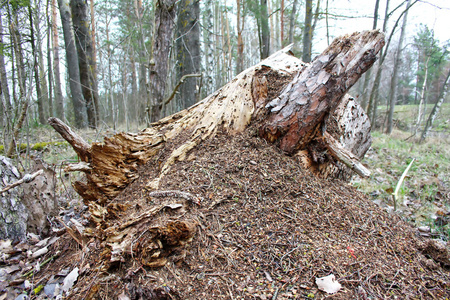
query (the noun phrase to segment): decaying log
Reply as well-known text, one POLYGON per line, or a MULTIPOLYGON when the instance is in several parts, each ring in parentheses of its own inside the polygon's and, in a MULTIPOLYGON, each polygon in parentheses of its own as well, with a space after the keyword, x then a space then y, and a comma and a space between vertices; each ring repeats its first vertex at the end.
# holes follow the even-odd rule
POLYGON ((342 98, 364 72, 370 68, 376 60, 376 55, 384 45, 384 35, 377 31, 366 31, 361 33, 357 33, 334 40, 332 44, 308 66, 296 75, 294 79, 277 98, 270 102, 267 107, 271 109, 271 114, 268 120, 262 127, 260 131, 261 135, 271 142, 279 141, 279 147, 288 153, 292 153, 305 147, 317 134, 318 127, 323 123, 324 118, 338 106, 342 98))
POLYGON ((94 143, 90 146, 53 117, 48 121, 73 147, 80 156, 80 160, 88 164, 90 168, 82 168, 86 175, 86 182, 75 182, 74 187, 87 203, 94 201, 101 205, 106 204, 130 183, 138 177, 137 167, 152 159, 156 160, 160 167, 156 177, 149 179, 147 186, 148 190, 158 190, 160 180, 175 162, 186 159, 188 153, 205 139, 213 137, 218 130, 231 134, 242 132, 252 123, 259 128, 260 135, 269 141, 275 143, 288 154, 303 153, 307 162, 315 164, 319 161, 321 166, 316 173, 326 176, 337 172, 333 162, 325 163, 321 160, 314 159, 315 152, 328 149, 335 158, 352 157, 347 163, 364 175, 368 174, 355 162, 362 157, 370 145, 370 125, 368 119, 357 102, 348 96, 344 97, 347 91, 356 81, 375 61, 376 55, 384 43, 384 35, 377 31, 367 31, 338 38, 320 55, 311 64, 306 65, 291 54, 289 47, 274 54, 257 65, 242 72, 222 88, 190 108, 160 120, 138 134, 120 133, 105 139, 103 143, 94 143), (327 141, 336 145, 338 141, 342 147, 327 146, 327 141), (165 155, 159 155, 163 148, 165 155))

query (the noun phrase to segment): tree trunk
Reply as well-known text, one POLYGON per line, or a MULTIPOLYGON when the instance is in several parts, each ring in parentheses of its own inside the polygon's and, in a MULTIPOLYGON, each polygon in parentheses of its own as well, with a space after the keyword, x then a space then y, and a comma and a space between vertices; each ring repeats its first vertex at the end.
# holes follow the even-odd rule
POLYGON ((97 80, 95 70, 96 70, 91 33, 89 28, 90 20, 88 13, 88 8, 85 0, 70 0, 70 4, 72 13, 72 17, 74 28, 80 75, 80 80, 83 96, 86 102, 86 108, 89 128, 96 128, 98 120, 98 99, 97 80))
POLYGON ((158 189, 159 183, 175 162, 186 159, 189 152, 207 138, 212 138, 219 130, 232 135, 248 129, 257 132, 268 141, 276 143, 285 153, 303 155, 302 161, 308 166, 322 164, 329 167, 316 168, 316 173, 323 176, 338 175, 329 166, 339 161, 366 177, 369 172, 358 162, 370 145, 370 123, 358 104, 349 97, 344 97, 345 93, 355 82, 375 61, 376 55, 384 44, 384 35, 376 30, 345 36, 334 41, 330 47, 307 66, 289 54, 289 49, 281 50, 259 64, 241 73, 221 89, 188 109, 162 119, 138 134, 120 133, 99 143, 88 144, 57 119, 51 118, 49 122, 73 147, 80 157, 81 164, 68 167, 74 170, 84 170, 87 180, 73 185, 88 205, 92 201, 102 204, 107 203, 130 183, 139 177, 138 166, 150 162, 156 166, 154 177, 147 179, 147 189, 158 189), (333 157, 321 157, 327 148, 333 157), (304 150, 311 154, 305 156, 304 150))
POLYGON ((168 63, 173 30, 176 13, 176 0, 159 0, 156 5, 155 12, 155 18, 154 29, 150 67, 150 102, 146 103, 149 110, 149 116, 150 122, 154 122, 160 119, 163 100, 164 100, 166 83, 168 72, 168 63))
MULTIPOLYGON (((176 77, 178 82, 184 75, 200 73, 201 62, 200 47, 200 28, 199 24, 200 12, 200 6, 198 0, 193 1, 189 0, 183 0, 178 3, 177 24, 176 55, 176 77)), ((180 92, 176 98, 176 102, 175 107, 176 111, 189 107, 197 102, 199 90, 198 91, 199 81, 196 77, 185 80, 179 89, 180 92)))
POLYGON ((35 83, 36 92, 38 109, 39 122, 42 124, 46 124, 46 117, 45 113, 46 111, 44 105, 44 99, 41 88, 39 71, 38 56, 36 45, 34 30, 33 19, 33 15, 31 6, 31 2, 28 7, 28 13, 30 24, 30 40, 33 58, 33 68, 35 83))
POLYGON ((293 3, 292 12, 291 10, 289 25, 289 44, 292 44, 294 41, 295 21, 296 14, 297 8, 297 4, 298 0, 294 0, 293 3))
POLYGON ((75 43, 74 35, 72 27, 72 22, 70 8, 67 0, 58 0, 59 7, 66 49, 67 69, 69 76, 69 83, 74 111, 75 117, 75 124, 77 128, 82 128, 86 127, 86 108, 80 81, 80 73, 78 61, 78 56, 75 43))
POLYGON ((236 0, 237 4, 237 57, 237 61, 236 70, 238 74, 244 70, 244 45, 243 41, 242 34, 244 27, 244 16, 241 17, 241 13, 243 12, 242 1, 243 0, 236 0))
MULTIPOLYGON (((205 96, 211 94, 215 90, 214 77, 214 71, 215 61, 214 52, 215 38, 213 34, 214 30, 213 20, 214 18, 213 9, 214 5, 212 0, 205 0, 205 11, 203 15, 204 21, 204 29, 203 33, 204 37, 204 63, 205 67, 204 86, 205 86, 204 91, 206 92, 205 96)), ((238 65, 239 63, 239 44, 238 42, 238 65)), ((243 0, 236 0, 240 2, 243 0)))
POLYGON ((260 0, 260 22, 261 26, 260 30, 261 32, 261 36, 260 52, 261 54, 259 58, 264 59, 268 57, 270 52, 270 39, 269 20, 268 9, 267 0, 260 0))
POLYGON ((305 19, 303 33, 303 49, 302 60, 305 62, 309 62, 311 61, 311 57, 312 35, 312 14, 313 16, 312 7, 312 0, 306 0, 305 3, 306 6, 305 11, 305 19))
POLYGON ((431 111, 421 135, 420 142, 420 143, 424 142, 431 128, 436 117, 439 112, 442 105, 445 99, 445 96, 448 89, 448 85, 450 76, 450 69, 449 69, 445 78, 439 95, 438 100, 433 107, 432 111, 431 111))
POLYGON ((401 31, 393 67, 393 72, 391 80, 390 90, 389 97, 389 109, 387 129, 386 133, 391 135, 393 128, 393 118, 395 106, 397 98, 398 84, 398 72, 401 67, 401 61, 403 46, 403 42, 406 30, 407 20, 408 13, 410 5, 410 0, 406 0, 406 10, 403 19, 403 24, 401 28, 401 31))
MULTIPOLYGON (((0 54, 0 72, 1 96, 3 97, 4 103, 5 112, 3 113, 7 113, 10 115, 12 112, 12 107, 11 100, 7 78, 6 68, 5 67, 4 52, 3 50, 0 54)), ((0 14, 0 44, 4 46, 3 35, 2 14, 0 14)))
MULTIPOLYGON (((57 11, 56 0, 52 0, 51 10, 52 22, 52 38, 53 60, 53 72, 54 84, 55 106, 55 111, 56 117, 61 118, 59 119, 65 120, 64 107, 62 92, 61 85, 60 64, 59 53, 59 48, 57 24, 57 11)), ((51 72, 51 70, 48 71, 51 72)))

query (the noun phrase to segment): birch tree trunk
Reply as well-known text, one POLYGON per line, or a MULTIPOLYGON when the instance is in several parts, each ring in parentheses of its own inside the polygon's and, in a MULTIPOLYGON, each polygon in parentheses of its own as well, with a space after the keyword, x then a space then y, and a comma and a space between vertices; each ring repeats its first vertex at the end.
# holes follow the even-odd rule
POLYGON ((438 114, 443 103, 448 90, 450 75, 450 69, 449 69, 443 83, 442 87, 440 91, 439 96, 437 101, 433 107, 432 111, 431 111, 424 128, 421 135, 420 142, 420 144, 424 142, 432 126, 437 115, 438 114))

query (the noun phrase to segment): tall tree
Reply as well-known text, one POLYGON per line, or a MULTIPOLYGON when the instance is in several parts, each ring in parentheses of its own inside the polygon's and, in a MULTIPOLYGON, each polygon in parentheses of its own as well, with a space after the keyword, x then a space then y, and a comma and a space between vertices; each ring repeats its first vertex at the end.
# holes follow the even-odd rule
POLYGON ((162 106, 165 93, 165 88, 168 72, 168 62, 176 12, 176 0, 158 0, 156 4, 155 11, 154 31, 150 63, 150 97, 147 105, 149 121, 152 122, 160 119, 162 106))
POLYGON ((260 0, 260 41, 261 39, 260 46, 260 52, 261 54, 259 58, 264 59, 268 57, 270 53, 270 37, 269 22, 268 7, 267 0, 260 0))
MULTIPOLYGON (((1 95, 0 95, 3 99, 3 104, 0 104, 6 110, 2 113, 9 113, 9 115, 12 111, 11 97, 10 95, 8 83, 4 57, 6 52, 6 50, 4 46, 5 44, 3 40, 3 36, 2 13, 0 13, 0 85, 1 95)), ((0 10, 4 10, 2 9, 0 8, 0 10)))
POLYGON ((398 71, 400 68, 403 47, 403 43, 406 30, 408 12, 411 4, 410 0, 407 0, 406 5, 406 9, 405 13, 403 17, 403 23, 401 29, 399 40, 394 62, 389 95, 389 110, 387 128, 386 133, 391 135, 393 128, 393 118, 395 106, 397 98, 398 86, 398 71))
POLYGON ((445 99, 445 97, 448 92, 449 88, 450 70, 450 66, 448 66, 447 69, 447 74, 443 76, 444 78, 443 82, 440 89, 438 99, 433 107, 432 111, 431 111, 424 128, 421 135, 420 142, 424 142, 433 124, 435 119, 438 114, 443 103, 445 99))
MULTIPOLYGON (((205 0, 205 4, 203 18, 203 29, 204 57, 204 64, 205 68, 204 81, 204 86, 205 96, 210 94, 214 91, 215 87, 214 80, 215 79, 214 74, 215 59, 214 54, 214 44, 215 46, 214 38, 214 23, 213 25, 214 15, 213 11, 214 5, 214 1, 210 0, 205 0)), ((240 2, 243 0, 238 0, 236 1, 240 2)), ((239 55, 238 60, 239 62, 239 55)))
POLYGON ((69 83, 74 111, 75 120, 75 126, 79 128, 83 128, 87 126, 86 122, 87 118, 85 101, 83 95, 80 80, 80 73, 78 61, 78 56, 75 41, 69 4, 66 0, 58 0, 59 8, 60 12, 66 51, 67 69, 69 77, 69 83))
POLYGON ((237 73, 239 73, 243 71, 244 67, 244 44, 242 35, 244 27, 244 16, 243 1, 241 0, 236 0, 237 6, 237 60, 236 69, 237 73))
POLYGON ((293 0, 293 4, 290 16, 289 23, 289 44, 293 43, 294 41, 295 22, 296 17, 297 7, 298 0, 293 0))
POLYGON ((51 23, 52 39, 53 61, 53 70, 48 72, 53 72, 55 102, 55 113, 58 118, 65 121, 64 107, 62 91, 61 86, 60 63, 59 52, 59 41, 57 25, 57 9, 56 0, 52 0, 51 11, 51 23))
MULTIPOLYGON (((200 44, 200 28, 199 24, 200 10, 199 0, 182 0, 178 2, 177 23, 176 54, 176 74, 177 81, 181 80, 184 75, 199 73, 201 65, 200 44)), ((179 89, 180 92, 176 98, 176 110, 180 110, 189 107, 197 102, 199 95, 198 85, 199 85, 197 77, 192 77, 184 80, 179 89)))
POLYGON ((88 12, 88 8, 86 0, 70 0, 73 24, 74 28, 77 52, 81 86, 84 98, 86 102, 86 108, 89 127, 96 128, 98 120, 98 95, 97 80, 94 54, 93 49, 94 48, 89 25, 91 22, 88 12))
MULTIPOLYGON (((368 96, 368 87, 371 76, 372 69, 371 67, 364 75, 364 80, 362 92, 362 100, 361 104, 364 110, 365 108, 366 110, 369 97, 368 96)), ((378 17, 379 4, 380 0, 376 0, 374 12, 373 24, 372 28, 374 31, 377 27, 378 17)))
POLYGON ((312 5, 312 0, 306 0, 305 3, 305 19, 303 33, 303 45, 302 60, 305 62, 310 62, 311 60, 312 35, 312 20, 313 16, 312 5))
POLYGON ((28 13, 30 24, 30 42, 32 50, 33 60, 33 69, 35 81, 36 94, 37 98, 38 112, 39 122, 42 124, 46 124, 46 113, 44 99, 41 88, 39 71, 38 56, 36 45, 36 40, 34 30, 34 24, 33 26, 34 21, 32 8, 30 2, 28 5, 28 13))

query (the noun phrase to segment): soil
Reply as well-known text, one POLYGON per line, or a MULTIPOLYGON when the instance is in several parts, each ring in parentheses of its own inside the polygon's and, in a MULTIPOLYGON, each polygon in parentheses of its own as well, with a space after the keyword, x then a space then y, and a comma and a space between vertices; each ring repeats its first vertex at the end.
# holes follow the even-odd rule
POLYGON ((389 214, 344 181, 318 178, 301 167, 297 157, 287 156, 274 146, 257 137, 256 129, 249 128, 245 133, 232 136, 219 133, 212 139, 204 142, 191 152, 187 160, 175 163, 160 184, 160 191, 175 191, 164 196, 153 194, 145 188, 146 183, 157 175, 161 159, 156 159, 141 167, 138 179, 126 188, 109 206, 103 228, 97 228, 97 237, 92 237, 81 247, 67 232, 51 247, 43 260, 52 256, 57 257, 45 266, 31 279, 35 285, 44 284, 63 270, 78 267, 80 274, 75 285, 68 294, 67 299, 353 299, 444 299, 450 297, 450 265, 447 248, 418 236, 416 230, 395 215, 389 214), (139 235, 131 252, 115 263, 111 263, 111 249, 99 236, 112 228, 117 228, 156 207, 163 207, 142 222, 130 226, 139 226, 139 235), (343 288, 331 296, 318 289, 314 279, 333 274, 343 288), (144 251, 150 242, 160 239, 164 247, 155 252, 144 251), (152 268, 148 258, 157 257, 152 268), (177 224, 186 224, 185 230, 178 229, 177 224), (180 197, 180 192, 186 193, 189 197, 180 197))

